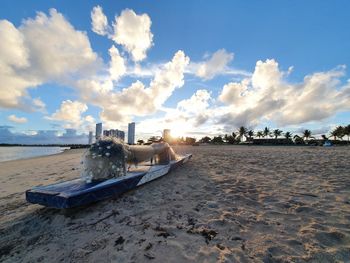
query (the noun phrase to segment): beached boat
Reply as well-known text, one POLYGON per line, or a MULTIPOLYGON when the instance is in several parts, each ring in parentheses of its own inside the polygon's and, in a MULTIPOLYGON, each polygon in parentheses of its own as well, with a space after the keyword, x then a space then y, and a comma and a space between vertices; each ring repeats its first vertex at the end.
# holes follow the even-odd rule
MULTIPOLYGON (((192 156, 192 154, 187 154, 182 156, 176 155, 172 159, 168 153, 169 159, 167 162, 163 158, 160 162, 152 158, 150 161, 141 163, 134 167, 127 170, 125 175, 103 180, 92 180, 87 181, 83 178, 68 181, 45 186, 39 186, 27 191, 26 192, 26 200, 31 203, 38 204, 48 207, 63 209, 76 207, 85 205, 102 200, 117 196, 125 192, 165 175, 172 170, 188 161, 192 156)), ((168 145, 166 152, 167 154, 171 148, 168 145)))

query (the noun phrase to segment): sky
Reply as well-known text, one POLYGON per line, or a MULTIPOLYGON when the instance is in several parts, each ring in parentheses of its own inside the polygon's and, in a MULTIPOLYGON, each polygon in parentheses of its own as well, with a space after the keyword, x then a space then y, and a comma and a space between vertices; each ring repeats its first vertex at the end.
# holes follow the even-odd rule
POLYGON ((127 131, 127 124, 132 121, 136 122, 136 137, 145 139, 153 135, 161 135, 163 129, 171 129, 173 135, 202 137, 231 133, 243 125, 256 131, 266 126, 296 133, 308 128, 315 134, 325 134, 337 125, 347 125, 350 121, 350 83, 349 79, 350 53, 350 36, 349 1, 222 1, 218 2, 186 1, 5 1, 0 2, 0 143, 87 143, 87 132, 94 131, 95 123, 102 122, 104 129, 119 129, 127 131))

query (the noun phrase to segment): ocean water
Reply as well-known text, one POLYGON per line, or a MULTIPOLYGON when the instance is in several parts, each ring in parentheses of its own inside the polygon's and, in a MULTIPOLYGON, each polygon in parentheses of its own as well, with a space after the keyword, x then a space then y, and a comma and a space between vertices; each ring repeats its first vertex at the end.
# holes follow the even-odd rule
POLYGON ((23 159, 34 157, 50 155, 62 152, 64 150, 70 148, 64 147, 33 147, 27 146, 29 147, 0 147, 0 162, 12 160, 23 159))

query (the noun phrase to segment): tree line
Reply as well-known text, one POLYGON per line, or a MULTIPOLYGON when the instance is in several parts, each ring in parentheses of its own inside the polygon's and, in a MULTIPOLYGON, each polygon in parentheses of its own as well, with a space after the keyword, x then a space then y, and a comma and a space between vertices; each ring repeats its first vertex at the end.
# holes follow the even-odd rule
MULTIPOLYGON (((317 140, 313 135, 311 130, 306 129, 299 135, 297 134, 293 135, 293 133, 289 131, 284 132, 280 129, 275 129, 271 130, 269 127, 265 127, 263 130, 255 131, 253 129, 249 129, 241 125, 238 130, 233 132, 230 134, 226 134, 223 136, 215 136, 212 138, 208 136, 203 137, 198 141, 201 143, 226 143, 231 144, 240 143, 244 141, 248 142, 252 142, 256 139, 275 139, 275 140, 283 138, 285 143, 292 142, 298 144, 307 143, 311 140, 317 140)), ((331 139, 332 137, 335 142, 340 138, 341 142, 346 135, 349 142, 350 134, 350 124, 346 126, 338 126, 330 132, 329 137, 325 134, 321 135, 321 140, 326 141, 331 139)))

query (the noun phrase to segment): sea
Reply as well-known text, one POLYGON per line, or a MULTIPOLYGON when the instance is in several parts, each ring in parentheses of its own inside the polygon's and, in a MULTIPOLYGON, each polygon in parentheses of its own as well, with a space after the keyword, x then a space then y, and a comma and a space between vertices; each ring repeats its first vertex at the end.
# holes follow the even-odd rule
POLYGON ((34 157, 50 155, 55 154, 62 152, 66 149, 69 149, 69 147, 36 147, 28 146, 24 147, 18 146, 15 146, 11 147, 0 147, 0 162, 12 160, 25 159, 34 157))

